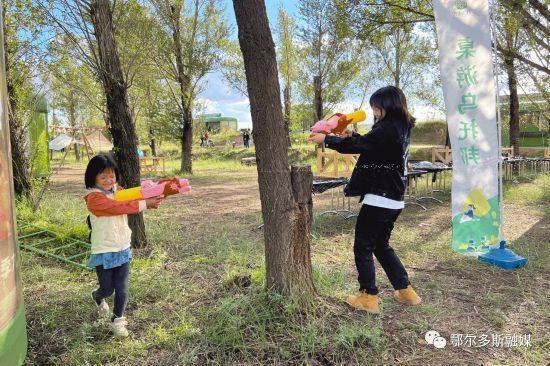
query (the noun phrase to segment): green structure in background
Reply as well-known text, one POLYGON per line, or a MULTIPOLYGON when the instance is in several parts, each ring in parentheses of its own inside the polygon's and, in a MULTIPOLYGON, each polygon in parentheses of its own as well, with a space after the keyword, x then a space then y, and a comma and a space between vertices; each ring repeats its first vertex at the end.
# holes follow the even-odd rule
POLYGON ((212 114, 207 114, 201 115, 198 119, 204 123, 207 130, 215 133, 219 132, 223 130, 231 130, 238 131, 238 122, 236 118, 230 117, 225 117, 220 114, 222 113, 214 113, 212 114))
POLYGON ((6 73, 5 73, 2 25, 2 19, 0 14, 0 118, 0 183, 0 233, 0 366, 15 366, 23 364, 26 355, 27 345, 26 323, 22 292, 22 287, 20 275, 20 262, 19 253, 16 243, 15 216, 13 182, 7 109, 6 73))
POLYGON ((44 177, 50 175, 50 165, 48 153, 49 134, 48 133, 48 104, 46 98, 43 96, 38 96, 35 108, 29 128, 29 145, 30 153, 29 153, 31 164, 32 172, 35 177, 44 177))

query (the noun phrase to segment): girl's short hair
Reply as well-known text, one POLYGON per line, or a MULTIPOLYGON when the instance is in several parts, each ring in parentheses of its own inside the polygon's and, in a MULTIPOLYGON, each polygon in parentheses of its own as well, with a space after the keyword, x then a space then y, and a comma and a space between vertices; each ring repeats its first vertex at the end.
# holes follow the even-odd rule
POLYGON ((385 115, 383 119, 398 119, 406 121, 409 125, 413 126, 416 120, 409 112, 408 110, 406 98, 402 90, 394 86, 386 86, 375 91, 371 96, 369 101, 372 108, 374 106, 385 110, 385 115))
POLYGON ((94 188, 96 183, 96 179, 97 175, 106 169, 112 169, 115 173, 117 181, 119 180, 119 170, 117 165, 115 161, 111 155, 100 154, 93 157, 89 162, 86 169, 85 174, 85 185, 87 189, 94 188))

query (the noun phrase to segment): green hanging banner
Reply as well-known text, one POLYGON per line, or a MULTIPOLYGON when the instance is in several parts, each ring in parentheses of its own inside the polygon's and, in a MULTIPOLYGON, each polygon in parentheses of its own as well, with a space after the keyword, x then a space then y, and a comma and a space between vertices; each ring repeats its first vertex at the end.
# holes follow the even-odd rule
POLYGON ((3 38, 2 27, 0 26, 0 153, 0 202, 0 366, 20 366, 24 361, 27 348, 26 323, 25 319, 20 274, 19 252, 16 243, 15 216, 13 182, 11 167, 10 141, 9 136, 6 79, 4 60, 3 38))
POLYGON ((452 248, 460 254, 476 256, 487 252, 493 247, 498 246, 501 239, 500 194, 500 136, 497 122, 490 23, 487 0, 434 0, 433 5, 438 38, 439 59, 449 135, 451 142, 453 162, 452 199, 452 248))

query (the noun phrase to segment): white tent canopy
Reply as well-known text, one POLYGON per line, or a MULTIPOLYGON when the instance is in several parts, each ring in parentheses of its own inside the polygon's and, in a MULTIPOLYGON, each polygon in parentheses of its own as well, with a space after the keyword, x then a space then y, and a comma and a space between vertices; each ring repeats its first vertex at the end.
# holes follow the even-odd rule
POLYGON ((84 144, 82 142, 71 137, 65 134, 59 134, 59 135, 49 142, 49 149, 52 150, 59 151, 63 149, 71 146, 75 144, 80 144, 80 145, 84 144))
POLYGON ((86 135, 86 139, 93 151, 98 152, 107 152, 113 149, 113 144, 103 135, 102 131, 98 130, 93 132, 88 135, 86 135))

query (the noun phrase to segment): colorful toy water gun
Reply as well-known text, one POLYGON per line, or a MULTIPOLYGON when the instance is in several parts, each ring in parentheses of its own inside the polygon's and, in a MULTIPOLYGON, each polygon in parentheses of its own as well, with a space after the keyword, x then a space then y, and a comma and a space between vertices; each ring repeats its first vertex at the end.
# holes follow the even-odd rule
POLYGON ((366 114, 364 110, 360 110, 347 114, 336 113, 329 117, 330 118, 323 119, 315 123, 311 128, 311 132, 328 134, 333 133, 337 135, 341 134, 345 130, 349 124, 355 124, 362 121, 366 119, 366 114))
POLYGON ((164 179, 154 183, 152 180, 145 180, 141 182, 141 186, 132 188, 119 190, 115 192, 114 197, 115 201, 125 201, 146 199, 162 195, 165 197, 176 194, 182 194, 190 191, 191 188, 187 179, 182 179, 174 177, 176 178, 164 179))

